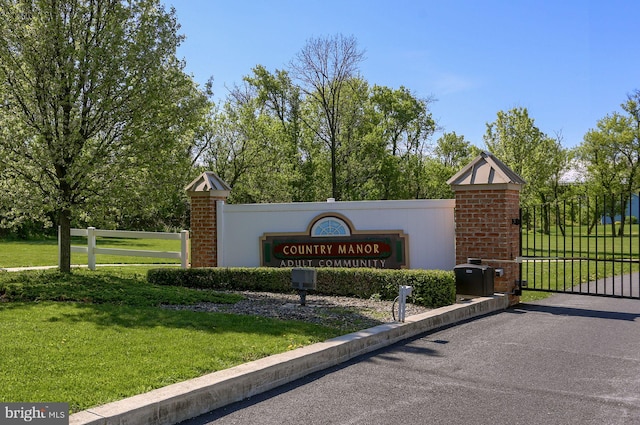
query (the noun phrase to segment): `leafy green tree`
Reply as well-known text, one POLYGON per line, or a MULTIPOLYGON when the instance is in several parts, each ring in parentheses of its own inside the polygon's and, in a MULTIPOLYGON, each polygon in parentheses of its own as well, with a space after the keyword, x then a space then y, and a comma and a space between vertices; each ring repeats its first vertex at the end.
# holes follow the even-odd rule
POLYGON ((549 201, 548 185, 556 170, 549 164, 559 164, 563 161, 556 161, 552 156, 561 152, 555 148, 559 144, 540 130, 529 115, 526 108, 514 108, 507 112, 498 111, 496 121, 488 124, 484 139, 488 149, 527 182, 522 191, 522 196, 525 203, 537 202, 542 203, 549 201))
MULTIPOLYGON (((610 199, 616 198, 622 199, 621 206, 626 205, 630 198, 631 193, 640 187, 640 90, 635 90, 621 106, 626 115, 615 112, 599 120, 595 129, 589 130, 578 150, 579 157, 586 165, 589 185, 591 186, 591 192, 606 196, 610 199)), ((614 217, 617 213, 621 215, 621 224, 618 228, 617 232, 620 237, 624 234, 625 218, 624 210, 611 208, 594 213, 607 213, 611 218, 612 231, 615 235, 615 222, 614 217)))
POLYGON ((374 85, 371 91, 369 101, 373 116, 371 133, 380 137, 380 142, 385 149, 386 154, 382 160, 381 168, 377 177, 378 183, 382 189, 378 199, 394 199, 423 198, 426 194, 424 190, 425 168, 429 140, 435 131, 436 125, 429 108, 431 99, 420 99, 415 96, 405 87, 394 89, 383 86, 374 85))
MULTIPOLYGON (((367 82, 361 79, 354 79, 344 91, 341 100, 343 113, 341 130, 341 142, 335 155, 337 166, 336 174, 337 178, 336 184, 337 190, 343 200, 362 200, 374 198, 379 199, 377 194, 378 190, 376 178, 380 173, 380 165, 385 154, 384 147, 372 133, 369 118, 368 98, 369 94, 369 86, 367 82)), ((327 159, 329 158, 330 150, 324 150, 327 159)))
POLYGON ((434 149, 432 158, 429 160, 427 168, 427 183, 428 187, 427 198, 447 199, 454 197, 454 192, 446 182, 462 168, 466 165, 482 151, 479 148, 473 145, 468 141, 462 135, 458 136, 455 132, 445 132, 437 141, 434 149))
POLYGON ((462 135, 458 136, 455 132, 445 132, 437 141, 434 153, 439 162, 444 166, 450 168, 455 171, 452 175, 470 162, 474 158, 480 154, 481 150, 470 142, 466 140, 462 135))
POLYGON ((358 49, 357 40, 353 37, 346 37, 340 34, 332 37, 309 39, 290 64, 293 76, 299 81, 301 90, 317 112, 313 120, 303 120, 306 126, 313 131, 316 137, 325 143, 330 153, 331 161, 331 192, 333 198, 338 199, 342 197, 338 185, 338 153, 343 142, 344 121, 351 112, 343 110, 348 103, 343 102, 343 97, 350 84, 358 81, 358 67, 364 56, 364 52, 358 49))
POLYGON ((259 64, 253 69, 253 73, 244 77, 242 85, 234 87, 224 104, 223 108, 212 120, 212 125, 206 137, 206 146, 201 157, 204 163, 234 188, 229 202, 285 202, 310 200, 308 190, 315 177, 313 169, 305 163, 314 157, 313 147, 306 143, 300 123, 301 103, 299 91, 291 82, 287 72, 277 70, 272 74, 259 64))
POLYGON ((318 148, 305 134, 303 123, 303 101, 300 90, 293 82, 288 71, 280 70, 271 73, 259 64, 253 70, 253 75, 245 77, 245 81, 255 89, 258 113, 269 118, 271 129, 270 133, 271 143, 277 144, 276 160, 282 163, 276 171, 272 166, 270 171, 277 173, 273 181, 279 181, 285 186, 287 195, 277 200, 281 201, 288 200, 296 202, 316 200, 314 184, 317 180, 316 169, 311 161, 318 148))
POLYGON ((425 170, 429 140, 436 126, 429 109, 430 100, 417 98, 407 88, 394 89, 370 85, 357 75, 357 65, 363 59, 354 38, 336 37, 309 40, 291 65, 291 72, 276 70, 273 74, 258 64, 230 94, 222 109, 210 117, 210 128, 200 139, 197 157, 234 188, 229 202, 267 202, 318 201, 331 197, 344 200, 420 198, 426 195, 425 170))
POLYGON ((32 204, 42 203, 46 211, 53 211, 61 231, 60 271, 70 272, 70 229, 72 219, 90 202, 99 203, 94 197, 128 187, 121 181, 135 168, 161 166, 164 154, 188 154, 190 146, 175 149, 184 141, 171 132, 183 120, 189 121, 201 109, 181 106, 192 102, 194 82, 182 72, 183 64, 174 56, 180 41, 174 11, 167 12, 159 0, 138 0, 124 1, 98 0, 90 1, 0 0, 0 121, 3 127, 10 129, 11 135, 2 139, 0 149, 11 169, 2 179, 12 179, 13 185, 39 191, 32 204))
POLYGON ((566 150, 562 149, 559 140, 549 137, 537 127, 525 108, 514 108, 507 112, 499 111, 495 122, 488 124, 484 139, 488 149, 527 182, 524 186, 521 193, 521 202, 528 205, 541 204, 544 210, 542 215, 543 229, 547 234, 550 230, 551 216, 551 202, 554 201, 553 184, 554 179, 559 179, 562 170, 566 164, 566 150))

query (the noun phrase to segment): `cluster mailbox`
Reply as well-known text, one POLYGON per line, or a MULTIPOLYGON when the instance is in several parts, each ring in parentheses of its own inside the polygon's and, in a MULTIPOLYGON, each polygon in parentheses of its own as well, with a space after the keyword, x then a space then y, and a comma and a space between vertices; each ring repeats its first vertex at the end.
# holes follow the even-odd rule
POLYGON ((493 268, 487 265, 482 265, 480 259, 468 258, 468 263, 457 265, 454 268, 456 283, 456 293, 461 295, 480 296, 492 296, 494 293, 494 276, 495 272, 493 268))

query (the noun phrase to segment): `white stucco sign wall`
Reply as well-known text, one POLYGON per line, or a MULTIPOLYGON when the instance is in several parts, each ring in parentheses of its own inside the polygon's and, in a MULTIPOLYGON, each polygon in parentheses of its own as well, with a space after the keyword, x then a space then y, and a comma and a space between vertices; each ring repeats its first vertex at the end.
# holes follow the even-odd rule
MULTIPOLYGON (((219 265, 225 267, 259 267, 264 259, 261 242, 268 235, 278 234, 303 236, 309 232, 312 225, 322 215, 333 215, 343 218, 354 228, 350 231, 361 236, 386 234, 394 232, 405 236, 407 268, 452 270, 455 265, 455 251, 454 200, 403 200, 397 201, 326 202, 312 203, 224 205, 218 226, 219 265)), ((348 245, 331 244, 327 237, 322 244, 313 244, 316 251, 332 249, 330 245, 335 245, 335 250, 362 249, 369 254, 378 249, 376 245, 363 245, 359 242, 348 245)), ((357 265, 346 257, 328 264, 357 265)), ((382 261, 370 256, 370 264, 380 267, 382 261)))

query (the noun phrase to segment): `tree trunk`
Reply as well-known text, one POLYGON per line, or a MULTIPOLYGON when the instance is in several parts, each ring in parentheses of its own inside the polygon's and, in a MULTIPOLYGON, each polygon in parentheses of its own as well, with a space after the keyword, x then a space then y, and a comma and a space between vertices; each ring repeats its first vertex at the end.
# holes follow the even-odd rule
POLYGON ((332 196, 336 201, 340 200, 340 196, 338 192, 337 185, 337 158, 336 160, 337 154, 337 144, 334 138, 332 138, 331 145, 331 169, 332 191, 332 196))
POLYGON ((619 237, 623 237, 624 235, 624 231, 626 223, 626 217, 625 212, 626 212, 625 210, 621 216, 620 225, 617 232, 617 236, 619 237))
POLYGON ((613 213, 610 216, 611 234, 612 237, 615 237, 616 233, 615 214, 614 216, 613 213))
POLYGON ((597 211, 596 211, 589 224, 587 235, 590 236, 591 236, 592 233, 595 226, 597 225, 598 217, 597 211))
POLYGON ((550 233, 550 206, 547 202, 543 205, 542 212, 542 228, 543 234, 549 235, 550 233))
POLYGON ((71 213, 69 209, 63 209, 59 214, 59 271, 63 273, 71 273, 71 268, 71 213))
MULTIPOLYGON (((633 189, 629 188, 629 196, 621 197, 620 212, 621 215, 620 226, 619 225, 617 236, 622 238, 625 233, 625 228, 627 216, 627 205, 629 208, 629 215, 631 216, 632 208, 632 198, 631 194, 633 189)), ((630 216, 629 219, 632 220, 630 216)))
POLYGON ((566 208, 562 215, 561 216, 560 211, 559 204, 557 203, 556 202, 555 207, 556 223, 561 232, 563 239, 566 235, 565 230, 566 208))

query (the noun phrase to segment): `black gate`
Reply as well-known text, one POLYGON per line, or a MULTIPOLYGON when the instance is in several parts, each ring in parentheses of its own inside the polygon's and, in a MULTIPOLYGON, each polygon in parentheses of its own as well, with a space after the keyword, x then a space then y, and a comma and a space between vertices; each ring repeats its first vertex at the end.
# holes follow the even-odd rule
POLYGON ((523 207, 520 214, 521 230, 520 279, 522 288, 528 290, 640 299, 640 234, 638 221, 640 196, 636 194, 586 197, 549 203, 532 207, 523 207))

